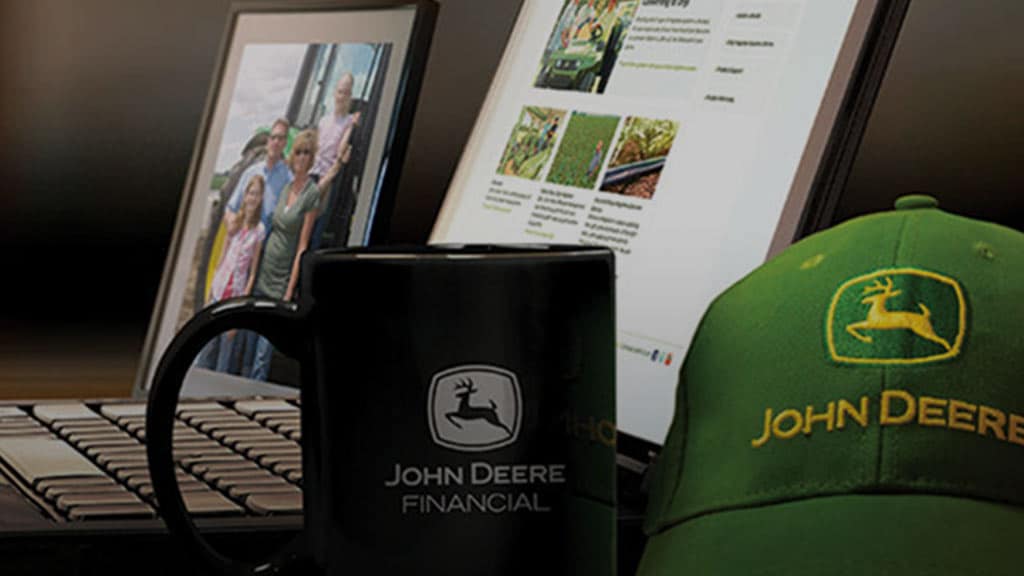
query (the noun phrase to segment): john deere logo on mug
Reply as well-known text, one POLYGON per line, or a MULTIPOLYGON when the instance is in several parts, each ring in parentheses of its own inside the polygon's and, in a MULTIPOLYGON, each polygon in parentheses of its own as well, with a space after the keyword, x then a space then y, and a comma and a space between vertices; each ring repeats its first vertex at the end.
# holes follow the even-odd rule
POLYGON ((910 268, 879 270, 848 280, 836 291, 829 308, 826 328, 828 348, 831 358, 838 362, 868 364, 918 364, 951 358, 959 355, 965 331, 966 315, 963 293, 958 281, 934 272, 910 268))
POLYGON ((483 365, 466 365, 445 370, 433 376, 429 392, 428 414, 431 434, 437 444, 454 450, 476 452, 497 449, 513 443, 518 437, 522 416, 521 393, 518 381, 514 373, 498 367, 483 365))

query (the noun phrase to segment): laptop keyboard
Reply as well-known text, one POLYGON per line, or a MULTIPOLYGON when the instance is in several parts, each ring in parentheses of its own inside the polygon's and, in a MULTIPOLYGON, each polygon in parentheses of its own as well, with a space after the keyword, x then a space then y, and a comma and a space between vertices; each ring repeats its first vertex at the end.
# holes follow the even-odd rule
MULTIPOLYGON (((145 454, 145 403, 77 403, 43 403, 32 406, 0 406, 0 459, 15 481, 53 520, 69 522, 131 518, 153 518, 158 515, 145 454)), ((298 515, 302 510, 299 407, 294 401, 279 399, 253 399, 232 401, 183 401, 179 406, 175 424, 173 452, 184 503, 193 516, 298 515)))

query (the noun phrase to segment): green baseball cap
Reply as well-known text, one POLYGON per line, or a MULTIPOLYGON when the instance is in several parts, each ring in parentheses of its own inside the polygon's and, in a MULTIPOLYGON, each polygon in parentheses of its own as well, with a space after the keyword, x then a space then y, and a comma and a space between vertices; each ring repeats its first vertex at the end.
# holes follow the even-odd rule
POLYGON ((649 538, 638 570, 639 575, 870 574, 1021 574, 1024 569, 1024 382, 1024 234, 1008 228, 947 213, 929 196, 907 196, 896 201, 896 210, 858 218, 803 239, 729 288, 706 311, 680 372, 675 417, 655 467, 645 525, 649 538))

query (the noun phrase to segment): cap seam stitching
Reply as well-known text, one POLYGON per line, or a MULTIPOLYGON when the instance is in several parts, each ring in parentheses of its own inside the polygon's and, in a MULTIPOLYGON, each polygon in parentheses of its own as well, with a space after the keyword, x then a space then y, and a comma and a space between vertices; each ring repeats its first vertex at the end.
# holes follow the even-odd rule
MULTIPOLYGON (((901 249, 904 243, 908 223, 911 216, 910 214, 904 214, 901 220, 890 262, 890 267, 897 267, 899 261, 901 249)), ((878 434, 878 446, 874 476, 874 480, 876 484, 880 483, 883 476, 883 468, 885 457, 885 445, 886 433, 884 429, 880 427, 878 434)), ((890 366, 883 364, 881 367, 880 388, 879 392, 880 396, 888 389, 888 379, 890 366)))

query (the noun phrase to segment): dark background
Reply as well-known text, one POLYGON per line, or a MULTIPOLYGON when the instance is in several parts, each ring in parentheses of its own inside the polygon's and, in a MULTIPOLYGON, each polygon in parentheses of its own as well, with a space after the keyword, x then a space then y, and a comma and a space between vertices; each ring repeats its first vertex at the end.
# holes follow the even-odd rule
MULTIPOLYGON (((0 259, 0 364, 26 350, 105 351, 133 357, 141 349, 226 19, 229 0, 0 0, 0 259)), ((889 207, 896 196, 916 190, 937 195, 946 209, 1024 229, 1024 202, 1018 163, 1024 143, 1024 121, 1018 107, 1024 96, 1024 58, 1016 28, 1024 19, 1024 2, 1013 0, 913 0, 834 221, 889 207)), ((519 0, 443 0, 392 222, 392 242, 424 242, 518 12, 519 0)))

